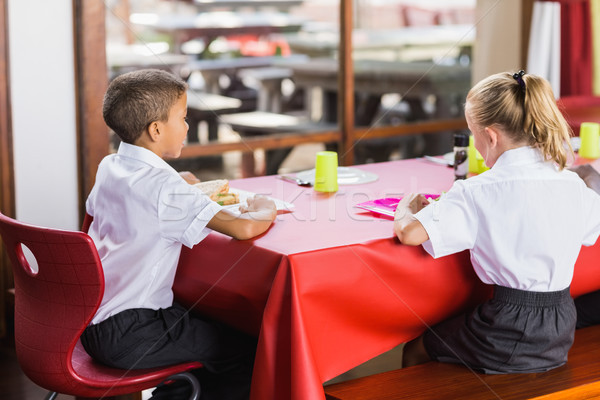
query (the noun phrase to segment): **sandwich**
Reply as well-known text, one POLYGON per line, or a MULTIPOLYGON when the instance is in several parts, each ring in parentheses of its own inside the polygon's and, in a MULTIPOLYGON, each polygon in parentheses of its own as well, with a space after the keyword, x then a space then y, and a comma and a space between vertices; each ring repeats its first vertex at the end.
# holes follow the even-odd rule
POLYGON ((230 205, 239 203, 239 198, 238 194, 234 193, 230 193, 229 182, 227 179, 217 179, 213 180, 201 182, 194 185, 212 200, 223 206, 226 205, 230 205))

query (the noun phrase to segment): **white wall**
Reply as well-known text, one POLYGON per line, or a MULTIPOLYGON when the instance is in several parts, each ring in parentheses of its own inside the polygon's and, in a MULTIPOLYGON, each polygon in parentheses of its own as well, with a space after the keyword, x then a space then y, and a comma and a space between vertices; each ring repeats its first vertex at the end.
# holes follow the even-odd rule
POLYGON ((9 0, 8 5, 13 142, 14 146, 16 216, 20 220, 35 224, 66 229, 77 229, 79 222, 77 195, 76 130, 74 83, 72 0, 9 0))
POLYGON ((521 56, 521 26, 522 4, 521 0, 477 0, 476 13, 476 43, 474 48, 472 68, 472 79, 475 83, 492 74, 507 71, 525 69, 520 60, 521 56))

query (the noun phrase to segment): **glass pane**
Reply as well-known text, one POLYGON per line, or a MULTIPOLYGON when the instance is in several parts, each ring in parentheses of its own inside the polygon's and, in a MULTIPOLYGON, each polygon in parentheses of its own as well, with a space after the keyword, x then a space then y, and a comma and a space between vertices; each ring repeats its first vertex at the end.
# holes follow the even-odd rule
MULTIPOLYGON (((471 84, 470 59, 475 36, 474 22, 475 0, 355 0, 353 42, 353 53, 355 77, 355 88, 357 92, 357 125, 373 127, 392 126, 422 121, 462 118, 464 100, 471 84)), ((372 140, 356 145, 356 162, 365 162, 443 154, 452 150, 452 131, 372 140)))
MULTIPOLYGON (((324 116, 323 97, 317 86, 299 84, 295 78, 295 68, 304 65, 311 58, 307 52, 293 48, 289 42, 305 32, 336 34, 339 9, 339 0, 108 0, 106 13, 108 73, 111 79, 124 72, 142 68, 162 68, 182 76, 189 83, 188 114, 190 122, 188 145, 216 142, 239 142, 272 133, 309 132, 335 129, 336 106, 332 101, 327 110, 331 115, 324 116)), ((272 174, 314 167, 314 154, 326 147, 321 143, 297 146, 293 149, 280 149, 240 153, 234 152, 191 160, 177 160, 170 162, 177 168, 189 168, 200 171, 205 179, 214 177, 201 169, 214 170, 215 176, 234 178, 259 174, 272 174)), ((334 64, 331 73, 335 75, 338 67, 334 64)))

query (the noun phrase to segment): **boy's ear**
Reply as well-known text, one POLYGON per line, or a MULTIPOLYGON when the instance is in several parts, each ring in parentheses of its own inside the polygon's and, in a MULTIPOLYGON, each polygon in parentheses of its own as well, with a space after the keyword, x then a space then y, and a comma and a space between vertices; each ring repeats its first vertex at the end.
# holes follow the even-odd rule
POLYGON ((158 142, 160 138, 160 134, 159 125, 158 121, 154 121, 148 126, 147 131, 152 142, 158 142))

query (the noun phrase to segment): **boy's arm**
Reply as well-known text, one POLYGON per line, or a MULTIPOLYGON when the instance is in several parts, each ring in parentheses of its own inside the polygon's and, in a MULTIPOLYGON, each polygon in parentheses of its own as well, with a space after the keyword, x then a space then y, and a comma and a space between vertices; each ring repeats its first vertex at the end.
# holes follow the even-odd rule
POLYGON ((179 172, 179 174, 188 184, 193 185, 197 183, 200 183, 200 181, 192 172, 188 171, 183 171, 179 172))
POLYGON ((270 226, 274 220, 277 214, 277 210, 273 201, 261 196, 256 196, 248 200, 248 207, 240 206, 241 215, 234 215, 225 210, 220 211, 210 220, 206 227, 227 235, 239 240, 244 240, 252 238, 265 232, 270 226))

